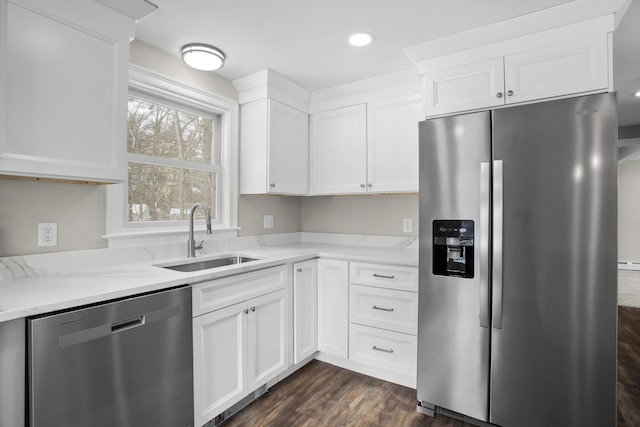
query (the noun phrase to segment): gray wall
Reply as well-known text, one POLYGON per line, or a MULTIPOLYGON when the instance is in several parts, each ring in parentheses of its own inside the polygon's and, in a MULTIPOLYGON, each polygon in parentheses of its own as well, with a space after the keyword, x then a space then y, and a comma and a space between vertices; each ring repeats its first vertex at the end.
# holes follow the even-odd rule
POLYGON ((241 228, 238 233, 239 236, 247 236, 280 233, 297 232, 301 231, 300 225, 301 221, 301 197, 267 196, 255 195, 239 196, 238 207, 238 223, 241 228), (269 229, 264 229, 264 215, 273 215, 274 219, 273 228, 269 229))
POLYGON ((107 242, 101 238, 105 231, 105 186, 24 180, 0 179, 0 256, 8 256, 87 249, 106 247, 107 242), (37 247, 37 223, 56 222, 58 230, 58 245, 54 247, 37 247))
POLYGON ((640 160, 635 160, 622 163, 618 165, 618 259, 622 261, 631 261, 640 262, 640 160))
POLYGON ((301 201, 301 231, 336 233, 378 235, 401 236, 418 236, 418 194, 399 194, 397 195, 304 197, 301 201), (411 233, 404 233, 402 226, 404 217, 412 219, 413 229, 411 233))

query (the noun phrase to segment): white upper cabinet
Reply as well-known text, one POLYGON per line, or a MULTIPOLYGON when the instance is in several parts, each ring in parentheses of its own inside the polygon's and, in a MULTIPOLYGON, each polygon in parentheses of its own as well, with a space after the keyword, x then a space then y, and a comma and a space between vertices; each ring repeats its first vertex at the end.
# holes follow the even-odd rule
POLYGON ((97 2, 78 0, 28 0, 24 1, 0 0, 0 17, 3 27, 0 38, 0 127, 4 130, 0 135, 0 174, 112 182, 126 180, 126 167, 125 163, 129 48, 129 42, 134 33, 133 20, 97 2))
POLYGON ((397 192, 418 191, 418 142, 419 138, 418 129, 418 123, 424 119, 423 103, 421 95, 409 95, 367 104, 367 124, 368 130, 367 137, 367 192, 397 192))
POLYGON ((560 43, 547 47, 504 57, 506 103, 513 103, 590 91, 607 90, 609 81, 607 56, 608 48, 606 37, 600 37, 594 40, 583 40, 579 43, 560 43))
POLYGON ((366 104, 361 104, 311 114, 310 125, 310 193, 319 195, 324 194, 353 194, 366 192, 366 161, 367 145, 366 104))
POLYGON ((426 110, 427 115, 431 116, 453 112, 494 107, 504 104, 504 82, 503 61, 501 57, 431 72, 425 75, 425 88, 426 110))
POLYGON ((306 195, 308 191, 308 118, 307 114, 273 99, 265 98, 241 105, 240 189, 241 194, 267 194, 306 195))
POLYGON ((311 115, 310 153, 310 191, 311 195, 404 192, 414 192, 418 190, 418 122, 424 119, 422 97, 416 94, 403 96, 315 113, 311 115))
POLYGON ((423 61, 420 66, 424 73, 425 98, 428 117, 558 97, 606 91, 611 87, 609 71, 611 53, 608 46, 611 33, 610 18, 604 17, 530 35, 495 44, 423 61))

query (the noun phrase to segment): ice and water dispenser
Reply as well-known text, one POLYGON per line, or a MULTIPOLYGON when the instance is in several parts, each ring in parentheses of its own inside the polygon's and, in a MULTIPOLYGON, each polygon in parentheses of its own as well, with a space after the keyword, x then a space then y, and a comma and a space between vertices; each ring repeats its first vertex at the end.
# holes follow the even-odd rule
POLYGON ((464 278, 474 278, 474 221, 470 220, 433 220, 433 274, 438 275, 463 277, 464 278))

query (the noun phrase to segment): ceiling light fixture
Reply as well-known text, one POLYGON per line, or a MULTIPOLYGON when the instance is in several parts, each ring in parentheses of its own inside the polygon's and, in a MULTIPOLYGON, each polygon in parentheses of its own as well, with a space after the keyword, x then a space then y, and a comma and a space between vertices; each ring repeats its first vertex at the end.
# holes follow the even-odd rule
POLYGON ((636 97, 640 97, 640 91, 638 91, 634 93, 635 98, 636 97))
POLYGON ((365 32, 361 32, 353 34, 349 38, 349 43, 353 46, 360 47, 368 45, 374 40, 374 36, 372 34, 365 32))
POLYGON ((210 71, 216 70, 220 68, 224 65, 225 57, 224 53, 215 47, 203 44, 188 44, 183 47, 181 52, 182 60, 191 67, 199 70, 210 71))

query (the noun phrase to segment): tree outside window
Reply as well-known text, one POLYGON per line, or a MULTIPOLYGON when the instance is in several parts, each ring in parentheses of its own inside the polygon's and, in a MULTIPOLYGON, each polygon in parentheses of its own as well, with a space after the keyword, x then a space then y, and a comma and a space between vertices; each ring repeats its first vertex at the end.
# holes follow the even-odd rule
MULTIPOLYGON (((129 158, 128 167, 128 223, 147 222, 172 221, 188 219, 189 209, 195 203, 203 203, 211 208, 213 220, 218 214, 217 180, 220 170, 219 116, 199 112, 185 107, 170 105, 150 97, 130 95, 128 106, 128 126, 127 149, 129 158)), ((203 219, 203 210, 196 210, 196 218, 203 219)))

